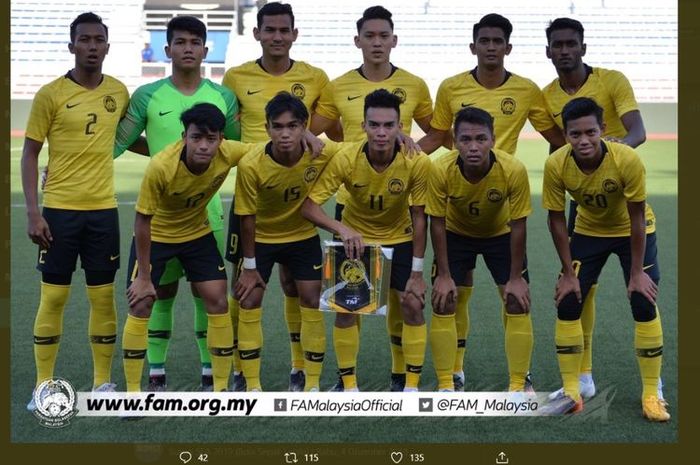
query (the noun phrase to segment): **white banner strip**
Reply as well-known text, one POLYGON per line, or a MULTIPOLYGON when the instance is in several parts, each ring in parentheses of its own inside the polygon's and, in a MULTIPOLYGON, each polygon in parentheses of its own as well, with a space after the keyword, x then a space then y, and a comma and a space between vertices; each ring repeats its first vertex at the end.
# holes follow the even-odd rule
POLYGON ((546 393, 500 392, 420 392, 410 393, 356 392, 325 392, 303 393, 281 392, 231 392, 209 393, 195 392, 109 393, 77 392, 77 416, 161 417, 166 416, 191 417, 269 416, 292 417, 345 417, 424 416, 447 417, 486 416, 525 416, 542 415, 541 407, 546 403, 546 393))

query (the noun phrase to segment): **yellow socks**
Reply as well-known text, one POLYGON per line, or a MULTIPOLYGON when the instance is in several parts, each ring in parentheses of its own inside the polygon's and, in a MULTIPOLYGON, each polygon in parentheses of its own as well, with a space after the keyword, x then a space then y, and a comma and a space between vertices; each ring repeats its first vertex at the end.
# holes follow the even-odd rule
POLYGON ((592 373, 592 337, 595 321, 595 313, 596 309, 595 298, 598 286, 597 284, 593 284, 590 289, 583 304, 581 316, 581 323, 583 332, 584 346, 581 365, 580 369, 581 373, 592 373))
POLYGON ((565 393, 577 402, 580 398, 579 385, 579 373, 581 360, 583 349, 583 334, 580 320, 573 320, 573 321, 557 319, 555 333, 555 340, 558 360, 565 393))
POLYGON ((284 301, 284 306, 285 318, 287 325, 290 338, 291 362, 292 367, 300 370, 304 368, 304 356, 300 337, 302 322, 302 317, 300 311, 299 297, 291 297, 285 296, 284 301))
POLYGON ((55 285, 42 282, 40 301, 34 325, 34 352, 37 374, 36 387, 42 382, 53 377, 55 363, 57 356, 62 329, 64 308, 70 294, 70 285, 55 285))
POLYGON ((239 342, 238 346, 242 370, 246 378, 248 391, 255 390, 261 390, 260 378, 261 352, 263 341, 261 322, 262 309, 258 307, 253 309, 240 309, 239 318, 238 338, 239 342))
POLYGON ((505 333, 505 350, 507 358, 510 381, 509 388, 510 391, 519 391, 524 389, 525 378, 529 370, 533 343, 533 331, 530 313, 525 314, 506 314, 507 323, 505 333))
POLYGON ((427 327, 425 323, 417 326, 412 326, 404 323, 402 338, 403 342, 404 356, 406 363, 406 381, 405 388, 409 389, 418 388, 418 385, 424 361, 427 339, 427 327))
POLYGON ((207 339, 207 345, 211 360, 211 365, 213 381, 213 390, 216 392, 227 390, 232 364, 231 360, 234 352, 233 343, 233 330, 229 313, 227 312, 223 314, 208 314, 207 339))
POLYGON ((453 372, 458 373, 463 372, 463 366, 466 348, 466 341, 469 330, 469 320, 468 303, 472 295, 473 287, 467 287, 461 286, 456 289, 458 289, 456 307, 455 319, 457 339, 457 347, 453 372))
POLYGON ((400 296, 398 292, 394 290, 390 290, 389 296, 388 309, 386 319, 387 329, 390 339, 390 346, 392 358, 392 373, 401 374, 405 372, 405 367, 404 354, 402 344, 402 335, 403 319, 400 301, 400 296))
POLYGON ((430 338, 433 361, 438 380, 438 390, 442 390, 446 389, 452 391, 454 387, 452 375, 455 364, 455 348, 457 341, 457 334, 454 314, 448 315, 440 315, 433 312, 430 329, 430 338))
POLYGON ((658 381, 660 376, 662 362, 663 342, 663 336, 660 318, 657 311, 656 319, 648 322, 635 322, 635 346, 643 387, 643 398, 650 396, 657 396, 658 381))
POLYGON ((128 392, 139 392, 141 389, 141 380, 145 355, 147 347, 147 338, 148 318, 140 318, 130 315, 128 315, 124 328, 122 343, 123 351, 123 365, 128 392))
POLYGON ((353 325, 347 328, 341 328, 334 326, 333 336, 338 368, 345 390, 357 388, 356 371, 357 356, 359 348, 359 333, 357 325, 353 325))
POLYGON ((301 345, 304 351, 304 369, 306 377, 305 386, 305 391, 319 388, 319 383, 325 351, 326 340, 323 313, 316 308, 300 307, 302 323, 301 326, 301 345))
POLYGON ((234 351, 232 359, 232 367, 234 372, 239 373, 242 371, 238 347, 238 335, 239 313, 239 302, 230 295, 228 295, 228 309, 231 319, 233 331, 233 343, 234 351))
POLYGON ((116 338, 117 325, 114 298, 114 282, 105 285, 95 286, 87 286, 87 294, 90 304, 89 333, 90 343, 93 359, 93 389, 111 381, 111 368, 116 338))

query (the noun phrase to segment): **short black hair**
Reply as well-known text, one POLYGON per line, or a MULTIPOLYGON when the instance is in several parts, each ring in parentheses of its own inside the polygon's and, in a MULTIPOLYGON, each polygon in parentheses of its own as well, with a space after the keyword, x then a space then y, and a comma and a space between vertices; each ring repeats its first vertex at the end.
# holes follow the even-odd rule
POLYGON ((392 13, 388 10, 382 6, 373 6, 368 8, 363 12, 363 16, 356 22, 358 34, 359 34, 362 27, 366 21, 376 19, 384 20, 388 22, 392 31, 394 28, 394 24, 392 20, 392 13))
POLYGON ((183 15, 185 16, 178 16, 174 17, 168 22, 166 36, 167 44, 170 45, 174 35, 174 31, 183 31, 188 32, 202 39, 202 43, 206 43, 207 33, 206 25, 199 19, 193 16, 183 15))
POLYGON ((290 112, 294 118, 304 122, 308 121, 309 117, 309 113, 302 100, 288 92, 282 91, 275 95, 265 106, 265 118, 268 123, 277 118, 285 112, 290 112))
POLYGON ((400 109, 401 99, 397 96, 385 89, 377 89, 366 96, 364 103, 364 115, 366 119, 367 112, 369 108, 388 108, 396 110, 398 119, 400 119, 400 109))
POLYGON ((225 116, 217 106, 210 103, 198 103, 182 113, 180 119, 186 132, 190 125, 195 125, 201 132, 223 132, 226 124, 225 116))
POLYGON ((461 123, 467 123, 484 126, 488 128, 492 137, 494 134, 494 118, 486 111, 480 108, 471 106, 462 108, 456 115, 453 128, 456 136, 458 128, 461 123))
POLYGON ((513 29, 511 22, 503 16, 495 13, 491 13, 482 17, 479 21, 473 25, 473 40, 476 44, 479 30, 484 27, 500 28, 504 33, 506 42, 508 43, 513 29))
POLYGON ((581 97, 570 100, 562 109, 562 119, 565 132, 569 121, 592 115, 595 116, 599 126, 603 127, 603 109, 593 99, 585 97, 581 97))
POLYGON ((571 29, 575 31, 579 34, 581 42, 583 44, 584 36, 584 28, 581 22, 577 20, 571 18, 561 17, 551 21, 545 31, 548 45, 551 41, 551 36, 552 32, 558 30, 571 29))
POLYGON ((77 26, 81 24, 99 24, 104 28, 105 32, 105 37, 109 38, 108 37, 108 28, 103 22, 102 18, 98 15, 92 12, 86 12, 77 16, 70 25, 70 37, 71 43, 75 42, 77 26))
POLYGON ((291 20, 291 24, 292 30, 294 27, 295 19, 291 5, 278 2, 272 2, 266 4, 258 10, 257 17, 257 26, 259 29, 262 25, 264 16, 269 16, 288 15, 291 20))

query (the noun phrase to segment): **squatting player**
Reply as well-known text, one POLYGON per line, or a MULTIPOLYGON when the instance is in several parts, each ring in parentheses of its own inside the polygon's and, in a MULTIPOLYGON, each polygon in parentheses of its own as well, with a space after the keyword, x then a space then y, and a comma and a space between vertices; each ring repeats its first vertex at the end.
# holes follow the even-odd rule
MULTIPOLYGON (((423 312, 425 287, 423 276, 423 260, 426 238, 426 222, 424 210, 427 178, 430 165, 430 159, 422 153, 409 159, 398 143, 399 134, 402 128, 400 116, 400 98, 384 89, 378 89, 365 97, 363 126, 367 140, 343 148, 330 162, 311 190, 302 208, 302 215, 314 224, 339 236, 344 243, 349 258, 361 256, 365 241, 394 247, 390 290, 399 294, 404 325, 402 335, 406 377, 404 391, 417 391, 425 353, 427 334, 423 312), (329 218, 320 207, 339 189, 344 184, 350 195, 342 214, 342 222, 329 218), (409 212, 409 195, 412 202, 409 212)), ((357 391, 356 370, 359 335, 355 314, 337 314, 334 330, 334 343, 340 373, 345 391, 357 391)))
POLYGON ((570 100, 562 110, 563 124, 568 144, 549 156, 545 164, 543 188, 543 206, 548 210, 551 234, 562 265, 562 273, 557 283, 555 294, 558 315, 555 333, 558 360, 565 394, 545 406, 545 412, 562 413, 581 411, 583 407, 579 382, 584 339, 581 321, 582 304, 610 254, 617 254, 622 267, 635 324, 635 350, 642 378, 642 412, 650 421, 667 421, 670 417, 664 401, 658 397, 657 389, 662 363, 663 339, 661 323, 655 303, 660 275, 657 258, 655 220, 652 210, 646 203, 645 170, 638 154, 627 145, 601 140, 604 131, 603 110, 593 99, 583 97, 570 100), (567 191, 578 203, 575 228, 569 242, 564 211, 567 191))
MULTIPOLYGON (((646 134, 641 114, 631 85, 626 77, 619 71, 590 66, 583 62, 587 47, 584 41, 584 27, 579 21, 569 18, 556 18, 546 29, 547 44, 546 51, 547 57, 551 59, 558 76, 542 90, 547 108, 559 127, 562 127, 561 110, 567 102, 578 97, 588 97, 594 99, 603 109, 605 128, 603 134, 604 139, 624 143, 634 148, 645 142, 646 134)), ((595 319, 595 296, 598 284, 593 284, 584 302, 581 318, 584 334, 584 350, 582 360, 580 386, 583 399, 591 398, 595 393, 595 386, 592 375, 592 336, 595 319)), ((576 204, 572 202, 569 209, 568 226, 569 235, 573 232, 576 213, 576 204)), ((552 396, 563 395, 563 389, 552 394, 552 396)), ((663 397, 659 387, 659 398, 663 397)))
MULTIPOLYGON (((266 129, 265 106, 279 92, 286 91, 301 99, 310 114, 329 80, 324 71, 305 62, 291 59, 290 50, 298 35, 298 31, 295 27, 295 19, 291 5, 272 1, 260 8, 257 14, 257 26, 253 31, 254 38, 260 43, 262 53, 260 58, 230 69, 226 72, 222 84, 233 91, 239 99, 241 108, 242 142, 265 142, 269 141, 266 129)), ((290 338, 291 366, 289 390, 300 391, 304 389, 304 356, 300 341, 301 315, 297 287, 293 278, 284 265, 280 265, 280 281, 285 297, 284 303, 285 317, 290 338)), ((234 214, 235 200, 231 207, 229 222, 229 242, 226 253, 226 259, 234 264, 234 279, 241 260, 239 219, 234 214)), ((245 390, 245 378, 241 373, 237 352, 234 356, 234 390, 245 390)), ((238 302, 230 296, 229 304, 234 326, 234 336, 237 340, 238 302)))
MULTIPOLYGON (((226 115, 225 138, 231 140, 240 140, 237 99, 231 91, 201 76, 201 64, 207 53, 206 41, 207 31, 204 23, 193 16, 177 16, 168 22, 166 33, 167 45, 165 49, 166 55, 171 59, 172 75, 140 87, 133 94, 126 116, 119 125, 114 156, 119 156, 136 140, 145 129, 149 154, 155 154, 182 138, 183 129, 180 117, 183 112, 195 104, 205 102, 214 104, 226 115)), ((165 366, 168 348, 173 328, 173 308, 180 278, 184 276, 182 264, 174 258, 166 266, 158 287, 158 298, 154 304, 149 324, 148 360, 149 364, 149 390, 164 391, 167 385, 165 366)), ((194 328, 202 366, 201 386, 205 391, 212 388, 211 364, 207 344, 207 313, 202 300, 192 286, 195 313, 194 328)), ((223 206, 218 192, 207 206, 209 224, 222 254, 225 246, 223 206)))
POLYGON ((136 206, 135 233, 130 255, 127 293, 130 309, 124 329, 123 342, 124 368, 128 391, 140 391, 141 374, 147 345, 147 329, 152 307, 162 275, 169 261, 175 257, 182 265, 187 278, 200 296, 207 312, 207 345, 211 358, 214 391, 226 390, 231 369, 233 349, 233 332, 226 299, 226 275, 224 263, 207 217, 207 204, 218 191, 230 171, 251 148, 249 144, 222 140, 227 119, 218 107, 209 103, 201 103, 182 113, 181 120, 185 130, 181 141, 168 146, 152 158, 145 172, 136 206))
MULTIPOLYGON (((473 106, 486 110, 494 119, 495 148, 516 156, 518 137, 526 121, 530 121, 533 127, 556 149, 565 143, 560 130, 546 111, 542 93, 536 84, 531 80, 508 71, 504 65, 505 56, 510 54, 513 45, 509 42, 513 27, 509 20, 499 14, 487 14, 473 26, 473 42, 470 46, 471 53, 477 56, 477 67, 444 80, 439 87, 430 132, 418 142, 424 152, 431 153, 441 145, 452 147, 449 131, 457 112, 463 108, 473 106)), ((454 371, 455 388, 459 390, 464 384, 463 364, 466 340, 469 329, 468 304, 472 291, 471 283, 473 273, 470 272, 466 286, 459 286, 456 313, 458 336, 457 356, 454 371)), ((508 322, 504 315, 503 322, 508 322)))
MULTIPOLYGON (((34 326, 34 350, 37 373, 36 386, 53 376, 62 330, 64 308, 69 296, 72 276, 79 255, 85 274, 90 311, 88 330, 93 361, 93 389, 100 391, 114 391, 115 385, 111 383, 111 366, 117 329, 114 299, 114 278, 120 262, 119 223, 114 187, 112 151, 117 126, 128 105, 128 91, 120 81, 102 73, 102 65, 109 50, 108 29, 100 17, 92 13, 82 13, 71 24, 69 50, 75 57, 74 67, 63 76, 42 87, 34 98, 24 141, 21 170, 28 221, 27 231, 31 240, 39 246, 37 269, 42 273, 40 299, 34 326), (39 211, 37 195, 38 157, 45 139, 49 142, 49 174, 43 189, 43 211, 39 211)), ((27 407, 30 411, 36 408, 33 397, 27 407)))
POLYGON ((434 312, 431 322, 430 337, 439 390, 452 391, 454 387, 453 372, 457 334, 455 320, 456 286, 467 286, 468 271, 475 269, 477 255, 482 255, 503 298, 503 312, 507 321, 505 325, 505 348, 510 378, 509 391, 525 390, 533 343, 533 332, 530 314, 530 301, 525 260, 526 242, 526 220, 531 211, 529 182, 525 165, 509 154, 494 148, 493 119, 489 113, 476 107, 471 106, 458 111, 454 125, 454 138, 455 150, 443 156, 433 163, 429 180, 426 211, 431 221, 431 235, 437 268, 433 284, 432 299, 434 312))
POLYGON ((308 111, 301 99, 282 91, 267 104, 265 110, 267 131, 270 139, 268 143, 246 156, 238 166, 237 173, 235 213, 241 217, 241 233, 240 238, 243 260, 237 283, 231 283, 240 302, 238 337, 241 365, 246 378, 248 391, 261 390, 260 377, 261 353, 263 336, 261 323, 263 294, 274 264, 283 264, 290 272, 296 284, 301 310, 301 343, 304 353, 305 391, 319 391, 319 381, 326 344, 323 315, 319 310, 319 298, 321 291, 321 268, 322 256, 319 236, 315 227, 300 215, 301 206, 315 180, 324 169, 333 154, 327 146, 318 158, 303 149, 302 142, 309 117, 308 111))

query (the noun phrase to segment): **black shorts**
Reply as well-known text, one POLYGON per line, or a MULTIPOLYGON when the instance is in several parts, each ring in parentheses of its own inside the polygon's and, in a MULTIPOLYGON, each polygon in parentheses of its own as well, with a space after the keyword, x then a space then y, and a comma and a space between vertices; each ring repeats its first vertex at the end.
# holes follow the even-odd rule
POLYGON ((342 204, 336 203, 335 208, 335 215, 334 219, 338 221, 342 221, 342 213, 346 205, 342 204))
MULTIPOLYGON (((193 282, 198 282, 227 279, 224 263, 218 249, 214 235, 211 232, 202 237, 181 243, 165 243, 152 241, 151 246, 151 280, 156 288, 159 287, 160 279, 165 269, 166 263, 176 257, 181 263, 188 281, 193 282)), ((127 288, 136 277, 138 272, 136 261, 135 240, 132 240, 127 278, 127 288)))
POLYGON ((226 260, 234 264, 234 271, 235 273, 240 266, 242 255, 240 244, 240 216, 234 213, 235 201, 235 197, 233 197, 229 214, 229 223, 225 256, 226 260))
POLYGON ((568 236, 572 238, 574 231, 577 214, 577 208, 578 204, 575 200, 571 199, 569 203, 569 212, 567 226, 568 236))
POLYGON ((43 273, 56 274, 69 274, 75 271, 79 255, 82 268, 89 271, 116 271, 120 265, 120 244, 118 210, 114 208, 109 209, 80 211, 43 207, 42 215, 49 227, 53 240, 49 249, 40 249, 37 262, 37 269, 43 273))
POLYGON ((264 281, 268 282, 274 264, 278 263, 288 268, 294 280, 303 280, 320 281, 322 276, 322 254, 319 235, 310 238, 298 241, 276 244, 262 243, 256 242, 256 259, 257 269, 264 281))
MULTIPOLYGON (((511 234, 509 233, 490 238, 475 238, 460 235, 446 230, 448 263, 450 273, 456 285, 461 286, 465 285, 468 272, 474 269, 476 265, 477 256, 481 254, 494 280, 497 285, 506 285, 510 277, 511 257, 510 240, 511 234)), ((524 279, 529 282, 529 277, 527 267, 527 260, 525 257, 522 274, 524 279)), ((434 261, 432 276, 433 282, 436 276, 436 264, 434 261)))
POLYGON ((392 264, 391 269, 391 278, 390 285, 391 289, 397 290, 401 292, 405 290, 406 284, 411 274, 412 262, 413 254, 412 241, 406 241, 408 242, 383 246, 393 248, 392 264))
MULTIPOLYGON (((583 300, 592 286, 596 282, 609 256, 614 253, 618 256, 623 272, 626 286, 630 279, 631 256, 631 244, 629 236, 621 237, 597 237, 584 235, 574 232, 571 238, 570 247, 574 269, 579 279, 583 300)), ((646 246, 643 263, 645 273, 657 284, 660 280, 660 273, 657 256, 656 234, 652 233, 646 235, 646 246)))

